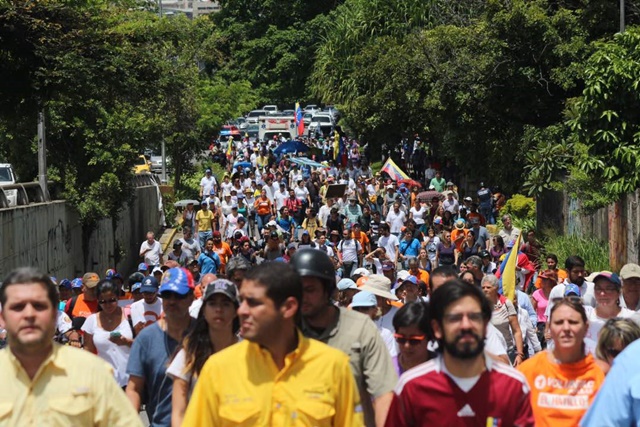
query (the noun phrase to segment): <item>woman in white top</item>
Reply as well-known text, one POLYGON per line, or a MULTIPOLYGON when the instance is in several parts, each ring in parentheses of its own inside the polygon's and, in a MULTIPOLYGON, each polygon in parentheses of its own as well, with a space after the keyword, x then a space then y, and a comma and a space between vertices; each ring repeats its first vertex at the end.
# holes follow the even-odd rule
POLYGON ((634 311, 620 307, 619 301, 621 290, 621 280, 615 273, 601 272, 594 279, 594 291, 596 303, 595 308, 589 306, 585 306, 589 326, 585 337, 597 342, 599 333, 607 320, 617 317, 625 318, 629 318, 636 314, 634 311))
POLYGON ((409 218, 414 220, 418 229, 423 233, 426 234, 427 230, 425 221, 425 217, 428 212, 427 206, 423 205, 420 199, 416 197, 414 204, 411 208, 409 212, 409 218))
POLYGON ((240 325, 236 312, 239 305, 237 288, 233 283, 225 279, 218 279, 208 285, 203 296, 203 303, 194 326, 185 338, 182 344, 182 348, 177 354, 167 370, 167 375, 173 379, 172 403, 172 426, 181 426, 188 402, 200 372, 208 358, 215 353, 238 342, 237 335, 240 325))
POLYGON ((118 286, 109 280, 101 280, 97 286, 97 296, 101 311, 91 315, 87 318, 82 327, 85 341, 84 348, 90 352, 96 354, 110 364, 114 370, 114 376, 120 387, 124 388, 127 384, 129 377, 126 371, 131 346, 133 342, 133 334, 131 326, 118 302, 118 286))

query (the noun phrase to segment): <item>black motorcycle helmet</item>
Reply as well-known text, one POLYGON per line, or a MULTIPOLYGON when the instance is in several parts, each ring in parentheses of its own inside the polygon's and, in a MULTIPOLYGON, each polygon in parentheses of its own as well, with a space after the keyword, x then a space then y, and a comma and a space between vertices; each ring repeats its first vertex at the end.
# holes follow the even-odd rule
POLYGON ((289 262, 301 277, 308 276, 315 277, 321 280, 325 285, 330 296, 335 288, 335 269, 333 263, 327 254, 322 250, 310 248, 304 248, 296 252, 289 262))

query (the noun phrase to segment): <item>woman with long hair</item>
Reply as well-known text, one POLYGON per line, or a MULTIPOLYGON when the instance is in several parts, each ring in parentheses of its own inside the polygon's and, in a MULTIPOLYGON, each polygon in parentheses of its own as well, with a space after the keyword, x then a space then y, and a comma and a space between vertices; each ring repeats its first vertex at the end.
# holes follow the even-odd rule
POLYGON ((458 254, 455 247, 451 241, 451 233, 445 230, 442 234, 443 240, 437 245, 436 262, 435 266, 444 266, 442 265, 452 266, 457 265, 458 254))
POLYGON ((122 309, 118 304, 119 286, 109 280, 103 279, 96 285, 97 297, 100 311, 89 316, 82 326, 84 333, 84 348, 90 352, 96 354, 110 364, 113 368, 116 381, 123 388, 127 385, 129 377, 126 371, 131 346, 133 342, 133 330, 122 309))
POLYGON ((475 242, 475 233, 473 229, 468 230, 462 243, 461 248, 458 254, 458 263, 463 263, 470 257, 474 255, 478 255, 482 249, 479 244, 475 242))
POLYGON ((203 298, 203 302, 194 326, 183 341, 182 348, 176 355, 167 370, 167 374, 173 379, 172 406, 172 426, 177 427, 181 426, 190 396, 200 373, 207 359, 213 354, 238 342, 237 334, 239 330, 240 324, 236 311, 239 305, 237 287, 227 279, 218 279, 208 285, 203 298))
POLYGON ((537 331, 538 339, 543 349, 546 348, 546 342, 544 333, 547 322, 546 309, 548 305, 550 293, 553 287, 557 285, 557 273, 553 270, 545 270, 538 275, 541 284, 539 289, 534 291, 530 298, 534 309, 537 315, 537 323, 536 327, 537 331))
POLYGON ((499 265, 501 256, 507 253, 507 250, 505 246, 504 241, 502 237, 497 235, 492 238, 492 245, 490 249, 490 254, 493 262, 499 265))

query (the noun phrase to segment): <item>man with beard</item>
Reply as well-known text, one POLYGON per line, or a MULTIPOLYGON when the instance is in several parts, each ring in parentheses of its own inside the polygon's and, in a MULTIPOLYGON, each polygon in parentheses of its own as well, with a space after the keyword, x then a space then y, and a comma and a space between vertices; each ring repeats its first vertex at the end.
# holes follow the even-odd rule
POLYGON ((546 319, 550 318, 550 313, 556 299, 563 299, 565 292, 566 285, 573 284, 579 288, 584 305, 595 307, 595 298, 594 283, 586 281, 585 264, 584 260, 580 256, 572 255, 567 258, 565 262, 565 268, 568 273, 568 278, 563 282, 553 287, 549 295, 547 307, 545 313, 546 319))
POLYGON ((484 341, 492 313, 492 308, 480 289, 457 280, 452 280, 439 287, 431 296, 431 326, 438 343, 438 357, 404 373, 398 382, 386 422, 388 427, 443 425, 534 426, 534 421, 530 400, 530 391, 524 376, 510 366, 495 361, 484 352, 484 341))

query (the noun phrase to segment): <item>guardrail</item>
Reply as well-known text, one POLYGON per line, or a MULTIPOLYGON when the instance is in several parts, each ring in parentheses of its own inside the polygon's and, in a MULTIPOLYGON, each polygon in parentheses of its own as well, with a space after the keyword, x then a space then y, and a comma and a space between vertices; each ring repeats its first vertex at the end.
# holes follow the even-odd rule
MULTIPOLYGON (((9 190, 17 190, 16 205, 19 206, 25 206, 31 203, 42 203, 50 200, 50 193, 44 194, 44 193, 38 182, 30 182, 28 183, 19 183, 7 185, 0 185, 0 208, 6 208, 10 207, 7 196, 5 192, 9 190)), ((48 184, 52 186, 52 183, 48 184)))

